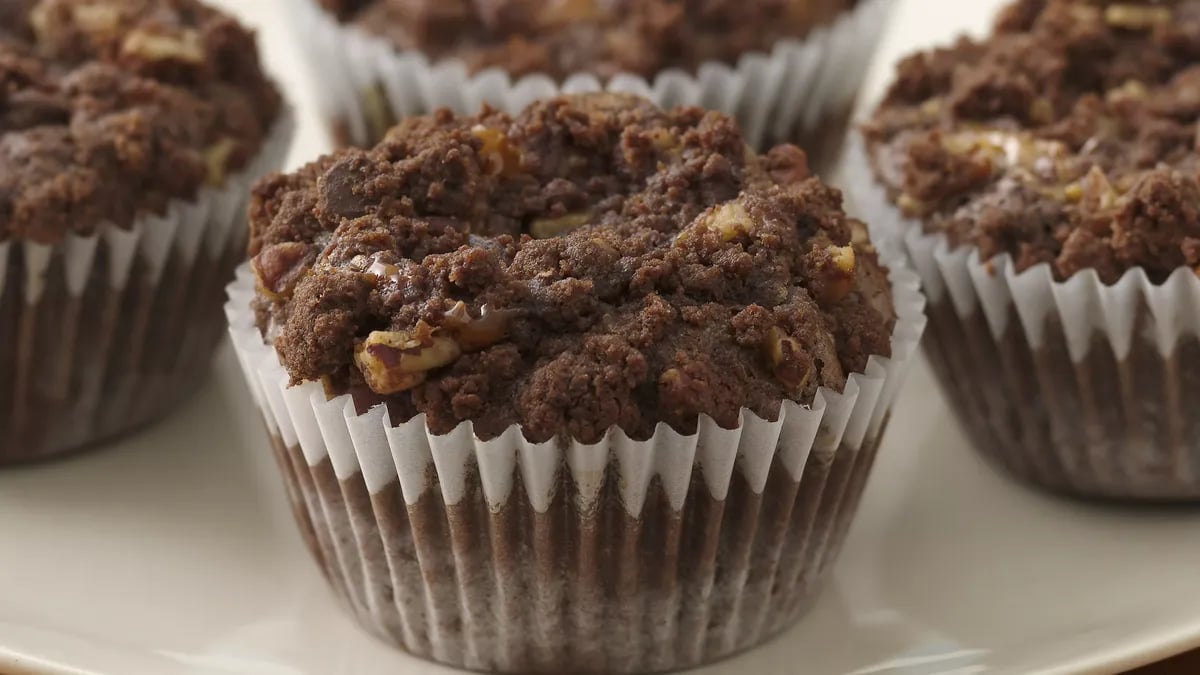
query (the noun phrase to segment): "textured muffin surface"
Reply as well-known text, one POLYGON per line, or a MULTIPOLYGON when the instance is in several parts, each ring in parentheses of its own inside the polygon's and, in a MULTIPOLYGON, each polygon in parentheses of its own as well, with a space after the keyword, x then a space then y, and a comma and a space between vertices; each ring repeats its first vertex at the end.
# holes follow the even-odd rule
POLYGON ((911 56, 899 65, 895 82, 864 132, 875 173, 904 214, 923 220, 927 231, 947 233, 953 244, 978 246, 982 260, 1008 252, 1019 271, 1047 262, 1059 280, 1089 268, 1110 284, 1131 268, 1143 268, 1153 281, 1161 281, 1182 265, 1200 269, 1200 202, 1197 121, 1200 116, 1200 0, 1168 2, 1086 2, 1079 0, 1021 0, 1004 9, 991 36, 985 41, 962 40, 950 47, 911 56))
POLYGON ((888 281, 862 227, 843 214, 840 193, 810 176, 801 150, 785 144, 760 157, 749 150, 731 118, 688 107, 665 112, 640 98, 607 94, 560 98, 535 104, 514 118, 491 110, 470 118, 445 113, 408 120, 371 151, 351 150, 323 158, 294 174, 269 177, 258 185, 251 211, 253 264, 259 280, 259 326, 276 347, 294 382, 323 379, 330 394, 351 392, 362 406, 385 401, 397 423, 423 412, 435 434, 470 419, 485 439, 516 423, 532 441, 566 436, 594 443, 613 425, 644 439, 662 422, 689 433, 702 413, 732 429, 743 406, 772 419, 784 399, 810 403, 820 385, 842 390, 849 372, 862 371, 871 355, 889 356, 894 313, 888 281))
POLYGON ((704 61, 735 62, 743 53, 769 50, 779 40, 804 36, 853 8, 859 0, 321 0, 325 7, 343 20, 390 40, 400 49, 420 51, 435 58, 458 57, 473 71, 495 66, 515 75, 541 72, 559 79, 581 71, 607 78, 621 71, 648 76, 671 66, 692 70, 704 61))
POLYGON ((15 238, 53 244, 67 233, 89 234, 106 221, 126 228, 139 214, 161 212, 172 198, 192 198, 203 185, 217 186, 256 154, 280 109, 280 98, 260 69, 253 35, 229 18, 193 0, 0 0, 0 241, 15 238))

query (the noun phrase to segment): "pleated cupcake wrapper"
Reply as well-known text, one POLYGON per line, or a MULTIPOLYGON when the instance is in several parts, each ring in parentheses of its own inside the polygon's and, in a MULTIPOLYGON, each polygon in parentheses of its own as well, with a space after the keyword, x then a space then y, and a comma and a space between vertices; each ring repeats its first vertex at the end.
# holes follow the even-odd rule
POLYGON ((1160 500, 1200 500, 1200 386, 1200 278, 1189 268, 1178 269, 1162 284, 1153 284, 1141 268, 1128 271, 1113 285, 1104 285, 1094 270, 1083 271, 1059 283, 1046 263, 1018 273, 1008 254, 981 261, 976 246, 951 246, 944 234, 926 234, 919 222, 904 217, 888 200, 884 189, 875 182, 861 142, 851 142, 844 167, 849 197, 872 228, 873 237, 902 245, 920 276, 928 299, 931 325, 925 341, 927 353, 955 408, 974 441, 988 456, 1021 477, 1057 491, 1091 497, 1160 500))
POLYGON ((866 0, 828 26, 818 29, 802 40, 783 40, 770 51, 744 55, 735 66, 714 62, 703 63, 694 75, 678 69, 664 70, 651 80, 631 74, 617 75, 605 85, 593 75, 577 74, 560 83, 545 74, 532 74, 515 80, 498 68, 471 74, 460 60, 443 60, 433 63, 419 52, 398 51, 392 43, 341 23, 312 0, 299 0, 292 13, 296 35, 305 41, 305 53, 321 85, 319 102, 326 120, 343 127, 337 134, 340 141, 367 147, 379 141, 386 127, 407 116, 423 114, 443 107, 474 115, 485 102, 513 114, 535 101, 560 94, 607 90, 641 94, 661 106, 696 105, 736 116, 749 144, 756 146, 806 137, 827 120, 849 112, 892 8, 892 0, 866 0))
POLYGON ((509 672, 648 672, 696 665, 750 647, 789 624, 804 609, 839 548, 860 496, 891 406, 924 327, 923 302, 914 273, 897 265, 892 273, 899 318, 892 340, 892 358, 872 357, 864 373, 852 375, 842 394, 822 388, 811 408, 788 403, 773 423, 744 410, 737 429, 723 429, 705 416, 694 434, 681 434, 662 424, 648 441, 635 441, 616 429, 594 445, 560 441, 529 443, 515 426, 490 441, 477 440, 469 422, 444 435, 429 434, 423 416, 395 425, 382 405, 362 412, 348 395, 328 400, 321 384, 292 386, 272 347, 263 343, 249 306, 255 292, 250 270, 241 268, 226 307, 236 350, 255 399, 263 412, 302 532, 332 586, 365 627, 414 654, 461 667, 509 672))
POLYGON ((291 137, 293 123, 289 112, 279 119, 256 159, 219 189, 204 188, 194 200, 173 200, 162 215, 141 217, 126 229, 105 223, 89 236, 68 234, 63 241, 50 245, 11 240, 0 243, 0 464, 41 459, 86 445, 151 421, 184 396, 200 380, 224 328, 221 313, 225 286, 245 254, 244 208, 254 178, 281 165, 291 137))

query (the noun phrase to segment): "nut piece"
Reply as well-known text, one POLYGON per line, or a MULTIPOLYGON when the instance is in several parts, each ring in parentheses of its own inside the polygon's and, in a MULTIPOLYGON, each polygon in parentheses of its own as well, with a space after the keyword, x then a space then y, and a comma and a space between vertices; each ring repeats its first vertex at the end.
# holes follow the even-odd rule
POLYGON ((680 148, 682 144, 681 139, 670 130, 665 128, 654 128, 647 133, 654 147, 663 152, 668 152, 676 150, 680 148))
POLYGON ((1082 198, 1084 194, 1083 186, 1078 182, 1072 182, 1063 187, 1063 198, 1069 202, 1079 202, 1082 198))
POLYGON ((916 217, 924 215, 932 209, 930 204, 906 192, 900 194, 896 200, 896 204, 903 214, 910 217, 916 217))
POLYGON ((549 27, 594 20, 603 17, 604 13, 598 3, 594 0, 546 0, 537 18, 537 23, 543 27, 549 27))
POLYGON ((263 248, 251 261, 251 267, 255 274, 258 292, 270 300, 278 302, 290 297, 299 281, 308 273, 316 257, 315 252, 306 244, 299 242, 281 242, 263 248))
POLYGON ((471 317, 467 305, 460 300, 445 315, 444 327, 454 338, 464 351, 471 352, 483 349, 503 340, 507 336, 509 321, 512 315, 512 311, 494 311, 485 305, 482 309, 481 317, 477 319, 471 317))
POLYGON ((369 258, 369 265, 364 261, 362 270, 366 274, 374 276, 381 280, 386 280, 395 283, 399 283, 401 275, 401 270, 399 266, 379 260, 378 254, 369 258))
POLYGON ((723 204, 711 213, 707 222, 720 233, 724 241, 731 241, 741 236, 749 236, 755 229, 754 221, 740 201, 731 201, 723 204))
POLYGON ((50 35, 49 31, 50 27, 49 20, 50 11, 48 5, 43 3, 33 6, 28 15, 29 25, 33 30, 38 42, 43 43, 47 42, 50 35))
POLYGON ((856 269, 856 255, 852 245, 850 246, 829 246, 826 250, 828 254, 828 263, 824 265, 828 274, 828 279, 821 293, 821 299, 833 303, 839 302, 854 289, 856 269))
POLYGON ((454 362, 463 352, 457 341, 450 337, 440 335, 440 330, 432 327, 420 320, 413 331, 374 331, 356 347, 355 362, 370 389, 376 393, 384 395, 405 391, 418 385, 426 379, 428 372, 454 362))
POLYGON ((495 176, 511 176, 519 171, 521 163, 521 158, 518 150, 512 146, 507 137, 502 131, 480 125, 476 125, 471 132, 483 142, 479 153, 486 165, 488 174, 495 176))
POLYGON ((1034 123, 1041 124, 1048 124, 1053 122, 1055 114, 1053 103, 1048 99, 1044 97, 1037 97, 1030 106, 1029 117, 1034 123))
POLYGON ((396 123, 396 117, 384 92, 380 86, 373 86, 364 90, 361 97, 364 117, 367 124, 367 131, 368 137, 372 143, 384 138, 388 131, 396 123))
POLYGON ((1106 102, 1111 104, 1123 101, 1139 101, 1145 99, 1148 93, 1146 86, 1140 81, 1133 79, 1129 79, 1121 85, 1110 90, 1105 93, 1106 102))
POLYGON ((956 155, 973 157, 988 162, 992 166, 1018 166, 1033 170, 1037 170, 1048 162, 1052 162, 1065 154, 1067 148, 1061 142, 1036 138, 1028 133, 999 130, 965 131, 946 135, 943 140, 943 145, 948 152, 956 155))
POLYGON ((207 183, 212 186, 220 186, 224 184, 231 155, 236 148, 236 141, 230 137, 225 137, 205 149, 204 153, 207 166, 207 183))
POLYGON ((1089 4, 1077 3, 1070 3, 1066 5, 1067 12, 1071 17, 1072 21, 1078 24, 1088 26, 1098 23, 1101 19, 1101 12, 1100 8, 1089 4))
POLYGON ((1115 4, 1107 7, 1104 13, 1104 19, 1107 24, 1114 27, 1131 30, 1147 30, 1159 25, 1169 23, 1173 17, 1172 12, 1168 7, 1125 4, 1115 4))
POLYGON ((1120 195, 1110 182, 1104 171, 1097 166, 1093 166, 1080 182, 1082 189, 1081 198, 1090 209, 1108 210, 1114 207, 1120 195))
POLYGON ((72 17, 76 25, 84 31, 90 34, 111 34, 117 29, 120 19, 120 11, 114 6, 99 3, 95 4, 82 4, 71 7, 72 17))
POLYGON ((66 42, 78 40, 81 33, 98 41, 120 39, 119 30, 121 15, 120 6, 100 2, 82 3, 63 3, 39 2, 26 4, 32 5, 28 15, 29 25, 33 30, 39 45, 48 53, 54 53, 71 46, 66 42), (66 4, 70 14, 68 18, 60 14, 66 4))
POLYGON ((798 392, 803 390, 811 378, 813 371, 811 362, 803 353, 803 349, 799 341, 789 335, 781 327, 775 326, 770 329, 765 338, 764 346, 768 359, 777 378, 786 385, 790 392, 798 392))
POLYGON ((590 214, 585 212, 572 213, 556 218, 540 218, 533 221, 530 227, 530 234, 537 239, 547 239, 559 236, 587 224, 590 219, 590 214))
POLYGON ((143 29, 131 31, 126 37, 122 46, 122 53, 152 62, 169 61, 178 61, 191 64, 202 64, 205 60, 205 51, 198 32, 193 29, 185 29, 176 35, 153 33, 143 29))
POLYGON ((856 268, 856 259, 853 247, 849 246, 832 246, 828 248, 835 268, 847 275, 853 276, 856 268))
POLYGON ((749 237, 756 228, 753 219, 740 200, 735 200, 724 203, 712 210, 702 214, 687 227, 680 231, 675 238, 675 245, 684 244, 699 232, 710 230, 714 231, 720 235, 724 241, 729 242, 743 236, 749 237))

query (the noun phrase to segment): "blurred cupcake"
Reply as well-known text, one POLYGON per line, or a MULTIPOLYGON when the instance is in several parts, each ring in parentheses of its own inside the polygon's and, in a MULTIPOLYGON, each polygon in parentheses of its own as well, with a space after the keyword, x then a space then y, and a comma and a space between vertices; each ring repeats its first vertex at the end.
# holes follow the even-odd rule
POLYGON ((527 673, 663 671, 698 665, 758 644, 796 619, 807 607, 840 547, 925 318, 914 276, 882 265, 861 224, 844 217, 839 193, 810 177, 802 151, 789 145, 755 156, 730 118, 691 107, 664 112, 642 98, 592 93, 536 103, 513 118, 501 112, 409 118, 372 151, 348 150, 258 184, 252 209, 252 264, 231 288, 227 308, 237 351, 268 426, 298 521, 327 578, 365 627, 416 655, 471 669, 527 673))
POLYGON ((484 101, 513 114, 534 100, 565 92, 593 91, 605 88, 644 95, 661 106, 697 105, 736 116, 749 143, 757 148, 788 140, 825 148, 829 139, 842 139, 848 113, 890 11, 891 0, 440 0, 300 0, 294 19, 323 88, 323 110, 340 142, 367 147, 379 141, 389 127, 404 117, 447 107, 462 113, 476 113, 484 101))
POLYGON ((956 413, 982 452, 1018 476, 1055 491, 1091 497, 1154 500, 1200 499, 1200 281, 1200 156, 1196 152, 1200 112, 1200 0, 1161 4, 1102 3, 1061 0, 1026 0, 1007 7, 991 37, 913 56, 900 63, 896 81, 865 130, 866 157, 851 158, 853 192, 879 236, 903 241, 922 278, 932 306, 927 351, 956 413))
POLYGON ((200 380, 222 331, 222 292, 244 251, 246 231, 240 222, 252 177, 279 164, 289 132, 279 96, 259 69, 253 36, 231 19, 190 0, 13 0, 0 3, 0 464, 45 458, 117 434, 160 417, 200 380))

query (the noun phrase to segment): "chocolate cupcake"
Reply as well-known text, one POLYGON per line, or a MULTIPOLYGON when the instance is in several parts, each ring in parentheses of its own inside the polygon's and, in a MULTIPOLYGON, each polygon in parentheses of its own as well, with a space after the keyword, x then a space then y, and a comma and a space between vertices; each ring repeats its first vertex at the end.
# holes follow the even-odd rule
POLYGON ((240 222, 253 175, 280 162, 289 131, 278 94, 259 69, 253 36, 229 18, 191 0, 0 0, 0 464, 45 458, 124 432, 161 416, 198 382, 222 333, 223 290, 244 253, 246 230, 240 222))
POLYGON ((297 34, 305 39, 313 66, 326 88, 321 104, 339 142, 367 147, 379 141, 390 127, 403 117, 447 107, 463 113, 475 113, 484 101, 514 114, 531 102, 554 94, 608 89, 645 95, 661 106, 698 105, 736 116, 749 143, 759 148, 783 141, 799 141, 805 148, 824 148, 843 138, 846 118, 891 9, 889 0, 491 0, 301 0, 296 9, 297 34))
POLYGON ((236 349, 264 414, 299 524, 327 579, 365 627, 413 654, 469 669, 527 673, 663 671, 701 664, 753 646, 793 622, 808 605, 841 545, 924 319, 915 277, 880 263, 861 223, 845 218, 839 193, 810 176, 801 150, 785 144, 760 157, 748 149, 733 119, 692 107, 663 112, 644 98, 593 93, 538 102, 515 117, 489 110, 470 118, 445 112, 404 122, 373 150, 346 150, 258 185, 252 208, 252 261, 231 288, 228 309, 236 349))
POLYGON ((1200 111, 1200 0, 1165 3, 1104 3, 1061 0, 1023 0, 1007 7, 990 37, 912 56, 900 63, 895 83, 864 130, 867 155, 875 176, 851 180, 879 235, 903 240, 925 283, 932 323, 926 349, 956 413, 981 451, 1019 477, 1055 491, 1091 497, 1156 500, 1200 499, 1200 330, 1200 199, 1197 122, 1200 111))

